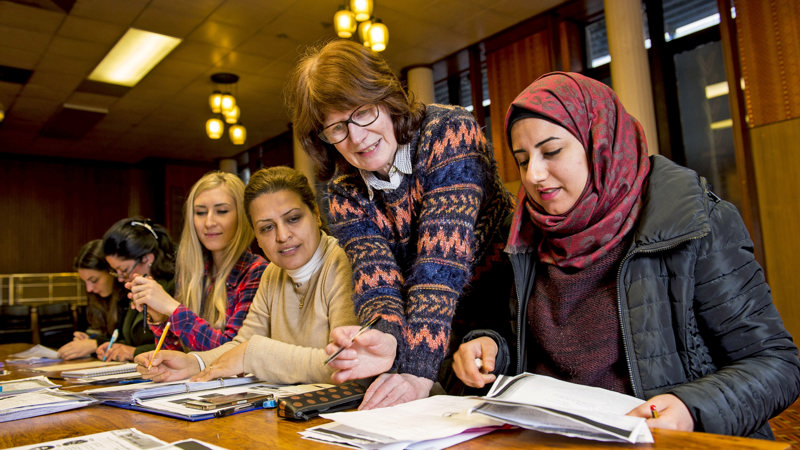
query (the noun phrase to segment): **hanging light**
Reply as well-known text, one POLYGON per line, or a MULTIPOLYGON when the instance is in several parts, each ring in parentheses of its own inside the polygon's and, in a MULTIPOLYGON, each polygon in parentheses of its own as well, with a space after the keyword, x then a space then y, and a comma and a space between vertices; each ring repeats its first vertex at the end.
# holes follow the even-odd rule
POLYGON ((211 76, 211 81, 218 85, 226 85, 223 89, 218 88, 214 90, 209 98, 209 105, 215 116, 207 120, 206 125, 206 133, 210 139, 220 139, 225 131, 225 123, 229 124, 229 135, 231 142, 236 145, 243 145, 246 139, 246 129, 239 122, 241 111, 238 105, 235 97, 231 92, 236 90, 236 84, 239 79, 238 75, 230 73, 216 73, 211 76), (229 88, 232 84, 234 89, 229 88))
POLYGON ((369 33, 369 29, 373 23, 369 20, 361 22, 358 26, 358 35, 364 46, 371 47, 369 33))
POLYGON ((218 118, 214 117, 215 118, 208 119, 206 123, 206 132, 208 137, 215 140, 220 138, 222 136, 224 129, 224 125, 222 121, 218 118))
POLYGON ((221 104, 222 94, 219 90, 215 90, 209 97, 209 103, 212 113, 217 114, 221 112, 221 104))
POLYGON ((236 100, 234 96, 228 92, 222 94, 221 100, 220 107, 222 114, 229 114, 236 106, 236 100))
POLYGON ((358 22, 362 22, 367 20, 371 17, 373 8, 373 0, 350 0, 350 9, 355 16, 355 18, 358 22))
POLYGON ((369 42, 373 51, 380 52, 386 49, 388 41, 388 29, 385 24, 384 25, 380 19, 376 19, 374 23, 368 28, 369 42))
POLYGON ((340 6, 338 11, 334 14, 334 26, 338 36, 342 38, 350 38, 357 28, 357 23, 354 14, 345 7, 347 6, 340 6))
POLYGON ((243 145, 246 139, 246 130, 244 126, 238 123, 233 125, 229 128, 229 135, 231 142, 235 145, 243 145))
POLYGON ((227 124, 233 124, 237 123, 240 115, 240 109, 238 105, 232 109, 232 110, 227 113, 223 113, 223 115, 227 124))

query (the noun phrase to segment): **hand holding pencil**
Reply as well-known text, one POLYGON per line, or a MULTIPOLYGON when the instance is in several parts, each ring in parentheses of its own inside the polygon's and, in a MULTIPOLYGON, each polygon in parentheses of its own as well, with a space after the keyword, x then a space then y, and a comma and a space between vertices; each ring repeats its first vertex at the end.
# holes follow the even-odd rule
POLYGON ((155 358, 159 351, 169 330, 170 326, 170 322, 167 322, 155 349, 151 357, 147 367, 148 371, 152 366, 152 362, 155 358))
POLYGON ((336 371, 331 375, 334 382, 339 383, 349 380, 364 378, 383 373, 390 369, 393 364, 396 353, 397 343, 396 339, 393 335, 371 328, 375 323, 371 321, 362 327, 350 326, 336 327, 331 333, 331 343, 324 349, 330 355, 325 364, 336 371))

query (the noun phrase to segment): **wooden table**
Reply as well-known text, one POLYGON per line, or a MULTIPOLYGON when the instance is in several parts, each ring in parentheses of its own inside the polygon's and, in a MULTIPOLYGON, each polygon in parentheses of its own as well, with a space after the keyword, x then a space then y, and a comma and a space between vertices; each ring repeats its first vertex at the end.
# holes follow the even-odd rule
MULTIPOLYGON (((294 422, 277 417, 275 410, 257 410, 226 417, 196 422, 190 422, 152 414, 98 405, 75 410, 8 422, 0 423, 0 448, 30 444, 125 428, 134 428, 168 442, 193 438, 230 449, 255 448, 342 448, 302 439, 297 432, 328 421, 321 418, 305 422, 294 422)), ((701 433, 653 430, 655 444, 634 445, 603 443, 520 429, 496 431, 458 445, 457 449, 509 448, 567 448, 571 449, 602 448, 661 448, 704 449, 713 448, 736 449, 787 449, 792 447, 785 443, 701 433)), ((8 355, 29 348, 28 344, 0 344, 0 360, 8 355)), ((12 372, 12 374, 0 377, 0 381, 31 376, 28 372, 12 372)), ((6 370, 15 370, 7 365, 6 370)))

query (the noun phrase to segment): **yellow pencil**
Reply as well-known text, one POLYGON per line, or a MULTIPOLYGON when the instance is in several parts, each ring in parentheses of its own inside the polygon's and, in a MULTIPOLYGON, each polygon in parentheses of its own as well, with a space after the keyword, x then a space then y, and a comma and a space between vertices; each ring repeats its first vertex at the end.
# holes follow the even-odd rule
POLYGON ((148 365, 148 370, 151 368, 153 359, 154 359, 161 347, 163 343, 168 331, 170 326, 170 322, 166 322, 166 324, 158 343, 152 356, 148 365))

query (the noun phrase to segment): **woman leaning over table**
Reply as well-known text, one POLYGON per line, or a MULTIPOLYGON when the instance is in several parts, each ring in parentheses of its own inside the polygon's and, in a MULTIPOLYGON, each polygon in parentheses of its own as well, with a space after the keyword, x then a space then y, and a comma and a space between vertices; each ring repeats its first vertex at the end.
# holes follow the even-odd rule
POLYGON ((286 166, 258 170, 251 178, 245 191, 245 206, 259 245, 271 263, 264 272, 258 290, 242 327, 234 339, 213 350, 188 354, 172 351, 160 351, 154 358, 152 353, 143 354, 136 359, 144 376, 161 382, 191 377, 195 380, 205 380, 253 372, 261 380, 276 383, 301 383, 330 382, 331 369, 324 365, 326 354, 324 350, 331 330, 336 327, 356 324, 352 299, 352 272, 346 256, 336 240, 324 232, 313 192, 304 175, 286 166), (153 364, 150 370, 145 369, 152 359, 153 364))
POLYGON ((253 232, 248 223, 243 200, 245 184, 234 174, 214 170, 200 178, 193 186, 185 203, 183 228, 177 257, 176 294, 174 298, 152 279, 144 277, 136 277, 126 285, 131 291, 136 309, 148 305, 148 311, 159 314, 159 320, 151 325, 157 339, 161 337, 168 320, 170 324, 162 349, 207 351, 231 340, 239 330, 249 309, 267 263, 262 257, 252 253, 249 248, 253 240, 253 232))
MULTIPOLYGON (((59 348, 58 353, 59 358, 66 360, 88 357, 97 351, 98 343, 108 342, 113 332, 120 322, 119 318, 124 318, 128 309, 128 303, 125 298, 126 292, 121 284, 110 273, 110 267, 104 257, 101 239, 95 239, 83 245, 75 258, 73 265, 79 276, 85 284, 87 295, 87 308, 86 313, 89 330, 85 331, 75 331, 73 340, 59 348)), ((148 350, 152 348, 153 338, 152 334, 141 333, 133 336, 139 339, 132 344, 149 344, 148 350)))
MULTIPOLYGON (((376 53, 352 41, 335 40, 306 56, 298 65, 288 92, 296 136, 315 163, 320 180, 328 180, 330 226, 353 264, 356 312, 363 323, 378 315, 384 319, 375 327, 389 336, 397 358, 385 365, 364 364, 349 373, 348 378, 360 378, 383 373, 371 384, 361 408, 385 406, 425 397, 439 376, 441 364, 467 330, 504 321, 501 303, 494 304, 511 282, 511 270, 502 252, 513 207, 511 195, 505 190, 498 175, 492 151, 472 114, 460 107, 421 104, 408 95, 386 62, 376 53)), ((358 329, 335 330, 334 335, 346 342, 358 329)))
MULTIPOLYGON (((130 217, 116 222, 105 234, 103 240, 103 250, 105 258, 118 282, 127 283, 136 276, 150 276, 172 290, 174 274, 174 245, 165 228, 146 219, 138 217, 130 217)), ((144 351, 152 350, 155 345, 154 335, 146 323, 146 318, 134 308, 128 308, 119 330, 121 335, 111 349, 107 349, 107 343, 99 346, 97 350, 97 357, 112 360, 123 360, 132 361, 133 357, 144 351), (145 335, 149 344, 134 346, 134 342, 144 342, 145 335)), ((126 306, 131 302, 124 302, 126 306)))
POLYGON ((496 379, 493 373, 514 374, 527 371, 634 395, 648 401, 628 414, 647 418, 650 427, 772 438, 768 420, 790 405, 800 393, 800 363, 797 350, 774 305, 761 268, 754 258, 752 242, 736 208, 713 193, 703 177, 660 156, 649 157, 641 125, 627 113, 613 91, 601 83, 575 73, 553 73, 541 77, 520 94, 511 106, 505 123, 510 145, 520 169, 522 187, 507 248, 515 270, 517 299, 511 305, 517 334, 504 336, 488 329, 472 332, 455 356, 454 370, 467 385, 479 387, 496 379), (479 371, 474 359, 481 358, 484 371, 479 371), (658 411, 658 418, 651 418, 651 405, 658 411))

